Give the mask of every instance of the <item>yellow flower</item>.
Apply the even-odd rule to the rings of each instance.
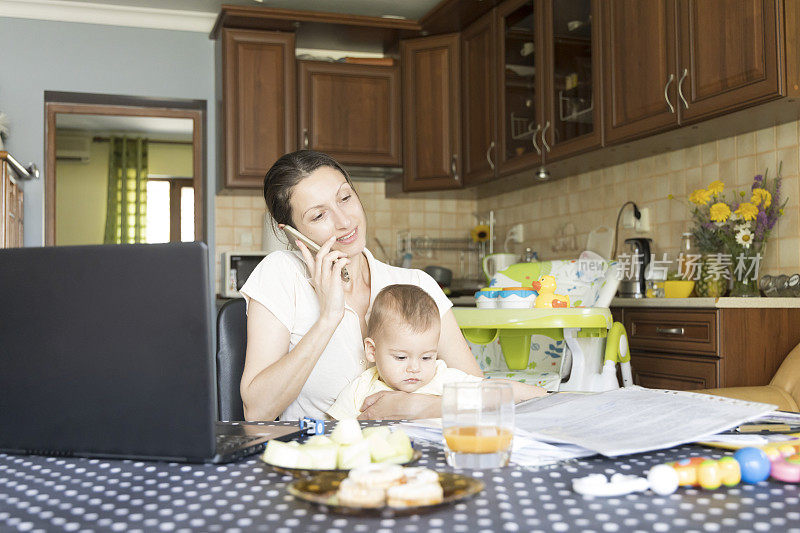
[[[488,225],[482,224],[474,227],[471,231],[471,237],[474,242],[483,242],[488,240],[490,230]]]
[[[707,189],[710,193],[714,195],[718,195],[723,192],[724,188],[724,183],[720,180],[715,180],[709,184]]]
[[[703,189],[697,189],[690,194],[689,200],[693,203],[699,206],[702,205],[706,205],[710,201],[711,197],[711,192],[707,190]]]
[[[731,213],[730,207],[724,202],[719,202],[712,205],[710,209],[709,215],[711,220],[715,222],[724,222],[727,220]]]
[[[771,204],[772,197],[770,192],[765,189],[761,188],[756,188],[752,190],[753,195],[750,202],[757,206],[763,201],[763,206],[766,210]]]
[[[742,202],[739,206],[735,213],[740,216],[743,220],[747,221],[754,220],[758,213],[758,208],[752,203],[746,202]]]

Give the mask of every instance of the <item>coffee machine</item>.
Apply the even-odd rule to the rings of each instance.
[[[618,290],[620,297],[635,298],[643,298],[646,294],[646,285],[645,272],[651,261],[652,257],[651,250],[652,240],[648,238],[630,238],[623,241],[629,246],[630,268],[620,267],[623,272],[623,277]]]

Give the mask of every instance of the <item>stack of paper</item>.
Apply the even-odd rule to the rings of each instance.
[[[672,447],[681,444],[698,441],[774,410],[774,405],[751,402],[695,393],[633,387],[594,394],[577,394],[561,393],[547,396],[532,402],[528,402],[516,410],[515,420],[518,429],[527,431],[532,437],[542,441],[575,444],[610,457]]]
[[[559,461],[595,455],[593,451],[577,446],[566,444],[548,444],[534,439],[526,431],[516,428],[513,440],[511,462],[521,466],[539,466],[553,464]],[[423,440],[434,444],[440,447],[444,445],[440,419],[430,419],[398,424],[413,440]]]

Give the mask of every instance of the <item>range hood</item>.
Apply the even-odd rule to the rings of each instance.
[[[350,165],[343,165],[350,175],[353,180],[376,181],[384,181],[398,176],[402,176],[403,172],[403,167],[397,167],[364,166]]]

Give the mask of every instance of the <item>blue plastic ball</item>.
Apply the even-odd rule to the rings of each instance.
[[[753,447],[745,447],[735,452],[734,457],[740,465],[742,481],[753,484],[766,480],[770,476],[771,463],[763,450]]]

